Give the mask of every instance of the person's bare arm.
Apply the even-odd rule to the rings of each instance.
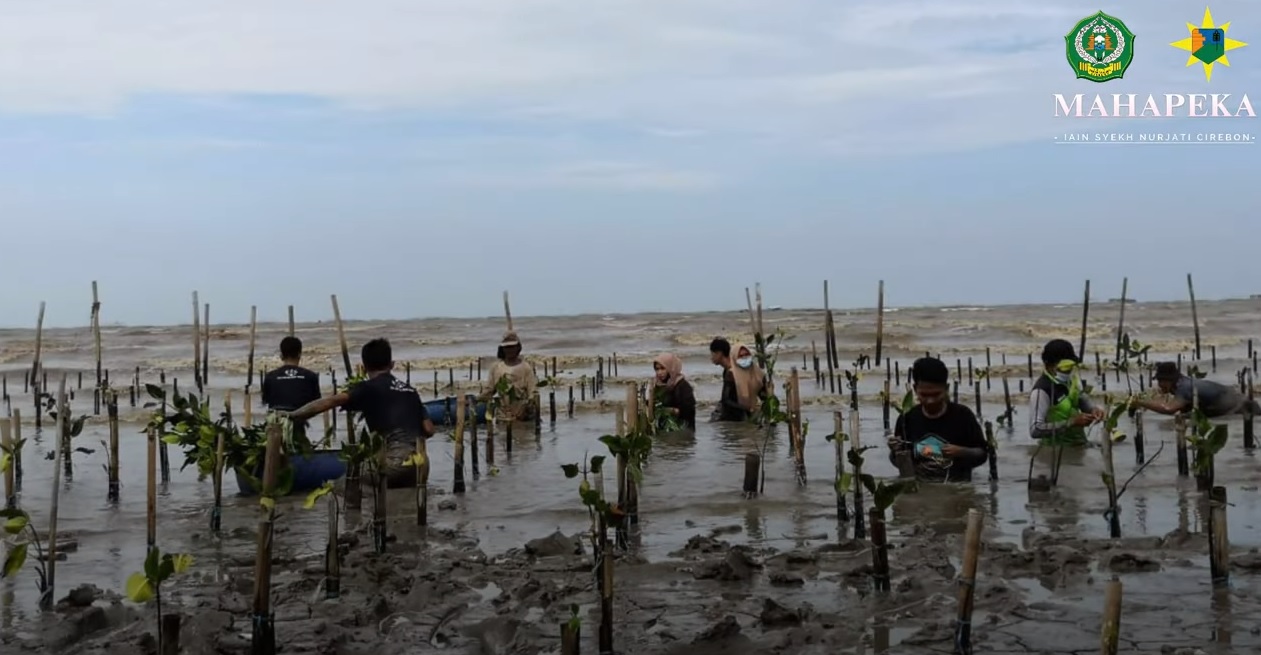
[[[329,410],[345,405],[350,399],[349,393],[341,392],[326,396],[306,404],[302,407],[289,413],[289,418],[293,420],[304,420]]]
[[[432,436],[436,433],[436,428],[430,419],[426,417],[422,422],[422,432],[424,437],[428,438]]]
[[[1158,400],[1136,399],[1134,404],[1144,409],[1156,412],[1165,415],[1173,415],[1188,409],[1188,403],[1181,399],[1176,397],[1170,397],[1165,400]]]

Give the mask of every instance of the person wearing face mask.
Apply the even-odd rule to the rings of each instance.
[[[719,338],[710,343],[711,362],[723,368],[723,383],[720,401],[712,420],[721,421],[744,421],[749,419],[757,409],[766,392],[765,374],[755,362],[751,350],[742,344],[731,345],[726,339]]]
[[[899,455],[909,450],[917,479],[930,482],[962,482],[971,480],[972,470],[984,464],[988,455],[987,443],[979,422],[970,407],[949,400],[949,369],[940,359],[926,357],[916,360],[912,366],[913,390],[919,403],[897,419],[892,435],[888,439],[890,461],[897,467]]]
[[[1045,344],[1041,357],[1046,371],[1034,383],[1029,402],[1029,428],[1031,437],[1049,445],[1083,445],[1087,443],[1086,428],[1104,418],[1105,410],[1093,402],[1085,393],[1078,373],[1079,361],[1071,343],[1062,339],[1054,339]]]

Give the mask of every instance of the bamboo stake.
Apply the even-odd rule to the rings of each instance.
[[[16,509],[15,473],[10,454],[10,464],[4,472],[4,491],[5,505],[7,509]],[[0,418],[0,443],[3,447],[4,454],[12,453],[13,447],[11,418]]]
[[[12,469],[14,473],[15,483],[15,489],[20,491],[23,477],[22,448],[18,445],[22,443],[21,430],[21,414],[19,409],[15,408],[12,411],[12,425],[14,449],[12,454],[13,458]]]
[[[580,625],[565,621],[560,624],[561,640],[561,655],[580,655],[581,631]]]
[[[640,433],[638,384],[634,383],[627,383],[626,427],[628,436]],[[631,526],[639,524],[638,505],[638,486],[628,473],[625,477],[626,501],[624,508],[626,516],[626,524]]]
[[[612,550],[609,546],[607,532],[607,526],[604,514],[600,513],[598,525],[600,552],[599,562],[600,576],[601,616],[598,637],[599,651],[600,655],[613,655],[613,595],[614,573]]]
[[[861,481],[862,467],[855,467],[853,478],[854,539],[864,539],[866,535],[866,528],[864,524],[863,501],[863,494]],[[851,410],[850,419],[851,428],[850,433],[851,451],[861,455],[860,426],[860,419],[859,410]]]
[[[288,336],[295,336],[296,332],[295,325],[295,314],[293,305],[288,305]]]
[[[1195,345],[1195,360],[1201,359],[1201,337],[1200,328],[1198,320],[1198,312],[1192,277],[1191,273],[1187,273],[1187,282],[1190,299],[1192,313]]]
[[[837,482],[843,479],[845,471],[845,450],[844,445],[843,414],[839,410],[833,412],[834,422],[833,442],[835,453],[835,474]],[[838,520],[842,522],[848,522],[850,517],[845,499],[846,494],[844,489],[837,488],[837,512]]]
[[[92,292],[91,325],[94,342],[95,370],[96,380],[94,398],[95,413],[99,415],[100,403],[104,400],[102,396],[103,388],[102,383],[103,379],[101,331],[100,326],[100,305],[97,281],[91,281]]]
[[[353,377],[354,373],[350,358],[347,340],[345,334],[344,326],[336,294],[331,295],[332,306],[341,353],[347,378]]]
[[[1113,454],[1113,443],[1111,434],[1103,434],[1101,440],[1102,455],[1104,471],[1103,476],[1108,497],[1108,508],[1106,513],[1109,525],[1110,538],[1115,539],[1121,538],[1117,488],[1116,484]]]
[[[1177,465],[1178,475],[1184,477],[1190,474],[1187,445],[1187,429],[1188,431],[1187,419],[1184,413],[1180,413],[1175,416],[1174,423],[1175,429]]]
[[[339,519],[339,510],[335,494],[330,494],[328,501],[328,539],[326,549],[326,570],[325,587],[327,599],[334,599],[340,597],[340,552],[338,531]]]
[[[195,380],[195,385],[199,393],[203,392],[204,388],[204,383],[201,376],[201,351],[200,305],[198,291],[192,292],[192,312],[193,322],[192,327],[193,349],[193,369]]]
[[[465,471],[464,450],[465,417],[467,406],[467,396],[459,395],[456,401],[456,417],[454,433],[454,460],[453,493],[460,494],[465,493]]]
[[[349,467],[346,478],[345,501],[348,509],[361,509],[362,495],[360,468],[357,464]],[[348,346],[338,300],[336,294],[331,294],[331,300],[339,343],[340,349],[347,378],[353,377],[354,373],[349,354]],[[347,443],[352,445],[356,443],[356,436],[354,427],[355,417],[353,413],[347,412],[346,418],[347,432]],[[379,545],[384,549],[384,541]]]
[[[218,533],[221,529],[222,501],[222,495],[225,459],[225,442],[223,433],[219,432],[216,439],[214,467],[212,473],[213,495],[214,502],[210,522],[210,530],[214,533]],[[229,426],[232,422],[231,391],[227,391],[224,398],[224,411],[228,418]]]
[[[968,513],[961,572],[958,591],[958,609],[955,633],[955,655],[972,655],[973,647],[971,636],[972,618],[974,606],[976,581],[983,519],[982,514],[976,509],[970,509]]]
[[[211,337],[210,308],[209,302],[204,305],[204,318],[203,323],[204,333],[204,337],[202,341],[202,355],[201,359],[202,367],[202,376],[203,384],[209,385],[209,345]]]
[[[873,574],[876,591],[881,592],[890,592],[890,577],[886,528],[884,512],[873,506],[869,511],[869,516],[872,548],[873,568]]]
[[[882,355],[884,331],[884,312],[885,288],[884,281],[880,280],[878,287],[877,328],[875,354],[875,365],[880,366],[882,359]]]
[[[1090,280],[1086,280],[1083,301],[1081,331],[1079,346],[1077,353],[1079,359],[1084,361],[1088,327],[1088,320],[1090,304]]]
[[[1121,608],[1123,588],[1118,576],[1113,575],[1105,590],[1104,612],[1101,630],[1101,655],[1118,655],[1119,635],[1121,615]]]
[[[108,493],[107,498],[109,502],[116,503],[120,500],[120,433],[117,392],[111,390],[107,402],[108,428],[109,432],[108,475]]]
[[[249,393],[252,387],[254,376],[255,357],[256,349],[257,317],[257,306],[251,306],[250,319],[250,330],[249,345],[247,365],[247,378],[244,392]]]
[[[47,586],[39,601],[42,609],[52,609],[56,591],[57,534],[62,465],[63,460],[70,455],[65,450],[65,445],[59,437],[56,441],[54,475],[49,523],[47,558]],[[63,372],[57,397],[56,435],[64,435],[67,428],[68,403],[66,390],[67,376]]]
[[[796,466],[796,475],[799,486],[807,486],[807,475],[804,450],[804,438],[801,414],[800,381],[798,369],[793,367],[790,374],[789,387],[787,395],[789,402],[790,421],[789,425],[790,435]]]
[[[1213,486],[1209,494],[1210,510],[1209,518],[1210,556],[1210,563],[1212,583],[1215,588],[1224,588],[1229,586],[1230,549],[1227,525],[1227,492],[1224,486]]]
[[[372,477],[374,496],[373,518],[371,528],[375,552],[381,554],[386,551],[387,537],[387,485],[384,473],[386,468],[386,444],[382,444],[381,448],[373,455],[376,460],[376,473]]]
[[[1121,358],[1122,342],[1124,333],[1125,313],[1127,303],[1128,285],[1128,277],[1124,277],[1123,282],[1121,296],[1121,302],[1116,339],[1116,345],[1114,358],[1113,362],[1119,362]]]
[[[417,526],[428,526],[428,481],[430,464],[428,459],[426,445],[424,437],[418,437],[416,441],[417,460],[416,469],[416,492]]]
[[[35,349],[29,384],[31,388],[34,405],[34,421],[36,430],[42,429],[42,414],[40,400],[42,381],[42,342],[46,303],[41,300],[38,312]]]
[[[510,307],[509,292],[505,290],[503,293],[503,305],[508,331],[513,331],[514,329],[512,316]]]
[[[264,497],[259,518],[254,580],[252,640],[251,655],[274,655],[276,651],[274,627],[274,617],[271,607],[271,560],[274,532],[275,506],[274,497],[282,452],[283,426],[278,422],[271,422],[267,427],[267,442],[261,491]]]

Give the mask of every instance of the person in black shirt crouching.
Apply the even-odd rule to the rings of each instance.
[[[405,465],[406,460],[415,452],[418,439],[431,437],[436,432],[416,389],[392,374],[394,364],[391,345],[386,339],[374,339],[365,344],[360,352],[367,379],[345,392],[341,392],[315,400],[288,414],[293,421],[305,420],[317,414],[339,407],[361,414],[369,430],[383,436],[386,441],[386,466],[383,474],[389,488],[410,487],[416,484],[416,467]]]
[[[917,405],[898,418],[892,435],[888,440],[890,461],[897,465],[899,456],[909,450],[917,479],[932,482],[971,481],[971,471],[987,461],[987,444],[981,427],[973,411],[966,406],[949,400],[949,369],[940,359],[926,357],[916,360],[912,367],[913,388],[918,401]]]
[[[302,346],[301,340],[292,336],[288,336],[280,341],[281,366],[267,373],[262,382],[261,392],[263,404],[273,411],[292,411],[320,398],[321,394],[319,374],[301,366]],[[295,422],[295,432],[305,436],[307,425],[303,422]]]

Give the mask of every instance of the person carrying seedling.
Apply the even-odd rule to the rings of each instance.
[[[436,430],[416,389],[392,374],[394,364],[391,345],[386,339],[378,338],[368,342],[362,347],[361,357],[366,379],[347,390],[317,399],[287,414],[291,420],[302,421],[329,410],[343,406],[347,411],[361,414],[369,430],[384,437],[386,444],[386,465],[382,472],[388,488],[413,487],[416,483],[416,466],[407,464],[407,460],[416,452],[417,439],[431,437]]]
[[[262,403],[273,411],[291,411],[320,398],[321,394],[319,374],[300,365],[303,346],[301,340],[293,336],[287,336],[280,341],[281,366],[265,374],[261,387]],[[295,432],[305,436],[307,426],[306,422],[297,422],[294,427]]]
[[[757,363],[750,349],[741,343],[733,345],[725,338],[715,338],[710,345],[711,362],[723,369],[723,382],[719,404],[711,416],[711,421],[728,422],[746,421],[754,416],[768,392],[765,374]]]
[[[1034,382],[1029,401],[1029,429],[1031,437],[1051,446],[1083,445],[1087,443],[1086,428],[1104,418],[1105,412],[1104,408],[1095,404],[1085,392],[1078,371],[1080,362],[1071,343],[1062,339],[1053,339],[1045,344],[1041,356],[1045,372]]]
[[[949,400],[949,369],[940,359],[926,357],[914,361],[911,371],[914,392],[919,403],[899,417],[888,440],[890,462],[897,466],[900,455],[909,449],[917,479],[930,482],[965,482],[971,480],[972,470],[984,464],[988,458],[987,444],[983,431],[971,408]]]
[[[534,398],[538,385],[538,381],[532,366],[521,357],[522,345],[516,332],[509,330],[503,337],[497,351],[498,360],[491,366],[488,379],[491,386],[479,396],[479,402],[484,402],[500,393],[500,402],[497,409],[496,418],[500,420],[528,421],[535,416]]]
[[[1166,415],[1171,415],[1190,410],[1198,400],[1198,406],[1206,418],[1216,418],[1251,411],[1254,415],[1261,414],[1261,408],[1255,399],[1251,399],[1237,389],[1211,380],[1193,378],[1182,373],[1175,362],[1157,362],[1153,376],[1160,392],[1172,396],[1164,400],[1146,399],[1135,396],[1130,399],[1131,405]]]

